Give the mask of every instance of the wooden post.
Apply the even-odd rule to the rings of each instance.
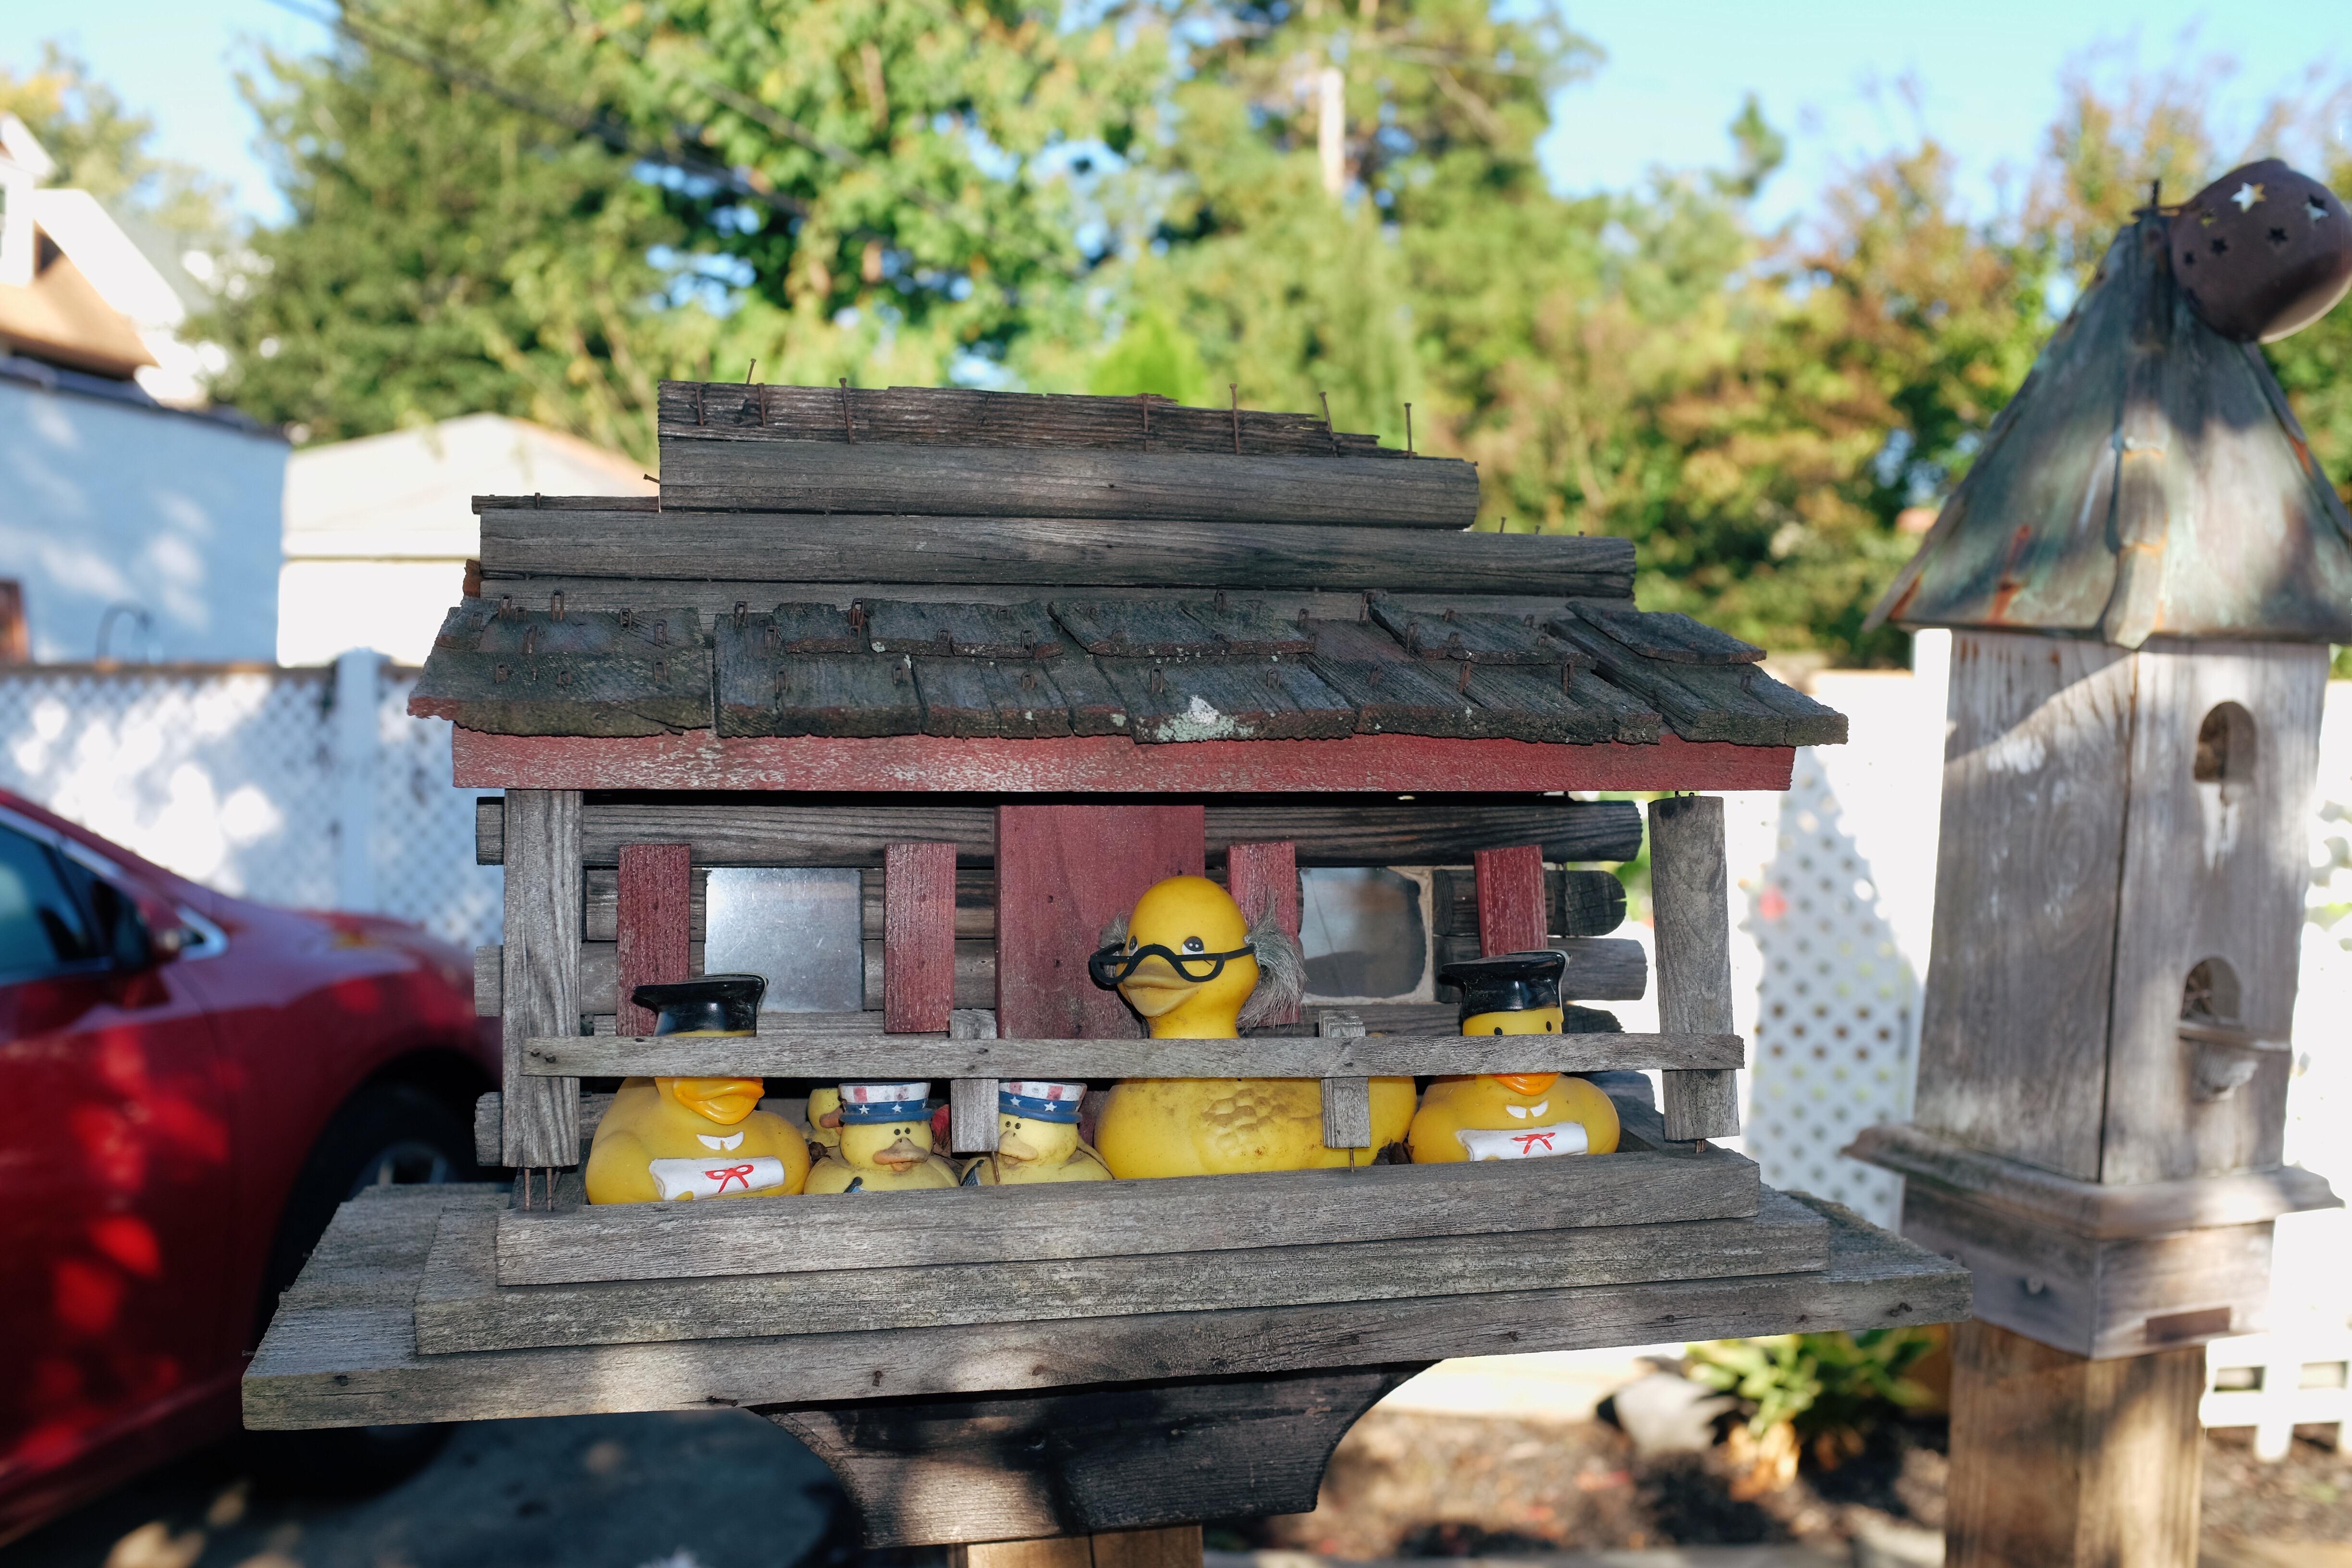
[[[1159,1529],[1101,1532],[1096,1534],[955,1546],[949,1551],[950,1568],[1200,1568],[1203,1559],[1202,1527],[1194,1524]]]
[[[1475,852],[1481,951],[1484,955],[1536,951],[1547,945],[1545,878],[1540,846],[1528,845]]]
[[[1996,1326],[1971,1319],[1955,1331],[1946,1562],[1953,1568],[2186,1568],[2197,1562],[2202,1442],[2197,1410],[2205,1382],[2205,1352],[2201,1345],[2098,1362],[2059,1351]]]
[[[630,998],[636,985],[683,981],[691,975],[690,914],[692,882],[690,846],[681,843],[624,845],[618,851],[616,912],[617,1034],[628,1037],[652,1034],[656,1018],[651,1010],[637,1006]]]
[[[893,843],[885,847],[884,898],[884,1028],[892,1033],[943,1032],[949,1029],[953,1004],[956,844],[950,842]]]
[[[1116,994],[1097,989],[1088,979],[1087,962],[1108,921],[1126,917],[1141,893],[1169,875],[1202,874],[1205,856],[1205,817],[1202,805],[1006,805],[997,808],[997,994],[1000,1037],[1007,1038],[1108,1038],[1135,1034],[1135,1022]]]
[[[1235,843],[1228,848],[1227,889],[1248,920],[1270,903],[1276,921],[1295,940],[1300,931],[1301,898],[1295,844],[1290,842]],[[1263,1022],[1275,1025],[1296,1023],[1300,1016],[1296,1005],[1280,1014],[1268,1016]]]
[[[579,1031],[578,972],[584,899],[580,837],[582,796],[577,791],[509,790],[505,797],[504,861],[505,881],[501,1000],[504,1047],[501,1158],[509,1168],[529,1169],[574,1165],[580,1162],[577,1079],[527,1076],[521,1071],[521,1045],[530,1037],[574,1035]]]
[[[1650,804],[1652,889],[1660,1028],[1665,1032],[1735,1033],[1729,953],[1728,889],[1721,798],[1691,795],[1664,797]],[[1739,1131],[1736,1073],[1727,1069],[1668,1071],[1664,1076],[1664,1119],[1665,1138],[1679,1142],[1730,1136]]]

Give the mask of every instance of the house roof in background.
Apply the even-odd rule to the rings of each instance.
[[[0,284],[0,347],[82,371],[127,379],[139,369],[156,363],[132,322],[118,310],[64,254],[51,254],[37,267],[28,285]]]
[[[642,464],[562,432],[501,415],[478,413],[416,428],[299,449],[289,461],[284,539],[287,558],[333,558],[464,560],[478,553],[479,532],[471,498],[482,493],[650,496],[658,487],[642,477]]]
[[[2317,462],[2259,346],[2225,340],[2199,320],[2171,278],[2165,217],[2150,211],[2116,238],[2093,281],[1991,428],[1964,480],[1871,616],[1908,627],[2003,628],[2089,637],[2136,648],[2152,636],[2352,642],[2352,520]]]

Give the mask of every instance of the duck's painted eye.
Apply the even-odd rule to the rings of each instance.
[[[1509,1115],[1515,1119],[1525,1120],[1529,1115],[1526,1107],[1514,1103],[1508,1103],[1505,1108]]]
[[[1540,1117],[1549,1111],[1549,1102],[1541,1102],[1532,1108],[1529,1114],[1534,1117]]]
[[[1204,951],[1204,944],[1202,939],[1197,936],[1189,936],[1182,942],[1183,950],[1188,952],[1200,952]]]

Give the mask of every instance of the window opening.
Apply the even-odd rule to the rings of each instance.
[[[861,872],[852,868],[713,868],[708,876],[705,973],[755,973],[768,980],[762,1012],[854,1012],[865,1008]]]
[[[1431,994],[1431,944],[1428,916],[1428,874],[1389,868],[1311,868],[1301,870],[1301,944],[1307,962],[1308,998],[1322,1002],[1393,1002],[1427,1000]]]

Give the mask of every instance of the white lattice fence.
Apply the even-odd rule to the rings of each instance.
[[[473,864],[473,794],[450,787],[449,725],[408,718],[404,710],[414,676],[362,653],[326,669],[257,666],[22,667],[0,670],[0,785],[84,825],[150,859],[222,890],[288,906],[362,910],[409,920],[461,944],[498,940],[502,874]],[[356,700],[372,717],[353,723],[344,703]]]

